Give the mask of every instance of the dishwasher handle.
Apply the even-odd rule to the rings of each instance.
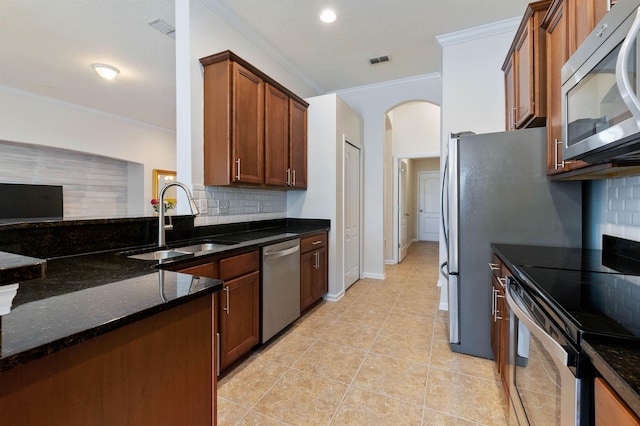
[[[296,246],[286,249],[277,251],[269,252],[265,252],[263,256],[265,260],[272,259],[289,255],[294,253],[300,250],[300,246],[296,244]]]

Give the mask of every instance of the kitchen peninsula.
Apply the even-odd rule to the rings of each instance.
[[[170,246],[222,234],[228,238],[246,236],[244,242],[216,248],[213,252],[190,254],[167,261],[148,261],[129,258],[131,251],[153,251],[158,218],[133,218],[0,224],[0,251],[12,253],[6,257],[0,255],[0,277],[7,268],[2,259],[15,259],[16,254],[47,260],[44,277],[19,281],[17,295],[9,302],[10,312],[1,316],[0,407],[4,424],[192,424],[215,425],[216,375],[216,292],[223,287],[223,281],[165,270],[200,256],[204,258],[224,252],[235,252],[259,247],[264,241],[276,239],[283,232],[302,234],[327,227],[327,222],[279,220],[209,227],[192,227],[193,217],[179,217],[174,220],[175,230],[167,237]],[[27,257],[23,266],[32,273]]]

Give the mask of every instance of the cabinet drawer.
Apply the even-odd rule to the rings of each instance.
[[[212,278],[218,278],[219,274],[218,262],[210,262],[204,264],[188,267],[184,269],[178,271],[178,272],[192,275],[197,276]]]
[[[301,253],[303,253],[321,248],[326,246],[327,240],[327,233],[317,235],[301,239]]]
[[[220,264],[219,268],[220,272],[220,279],[227,280],[259,270],[259,252],[257,250],[251,252],[235,256],[220,260]]]

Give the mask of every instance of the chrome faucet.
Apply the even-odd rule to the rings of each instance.
[[[200,214],[199,210],[188,187],[184,184],[179,182],[170,182],[161,189],[159,196],[159,215],[158,238],[158,246],[161,247],[165,246],[166,242],[165,237],[165,229],[172,230],[174,225],[165,225],[164,222],[165,215],[164,206],[164,199],[166,190],[172,186],[180,186],[185,192],[189,201],[191,213],[196,215]]]

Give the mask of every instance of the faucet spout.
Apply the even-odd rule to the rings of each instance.
[[[165,235],[165,229],[164,220],[165,216],[164,207],[164,200],[166,191],[169,187],[174,186],[178,186],[184,190],[188,198],[190,206],[191,213],[195,215],[199,215],[200,213],[190,190],[186,185],[180,182],[171,182],[162,187],[159,196],[159,215],[158,238],[158,246],[161,247],[165,246],[166,242]]]

